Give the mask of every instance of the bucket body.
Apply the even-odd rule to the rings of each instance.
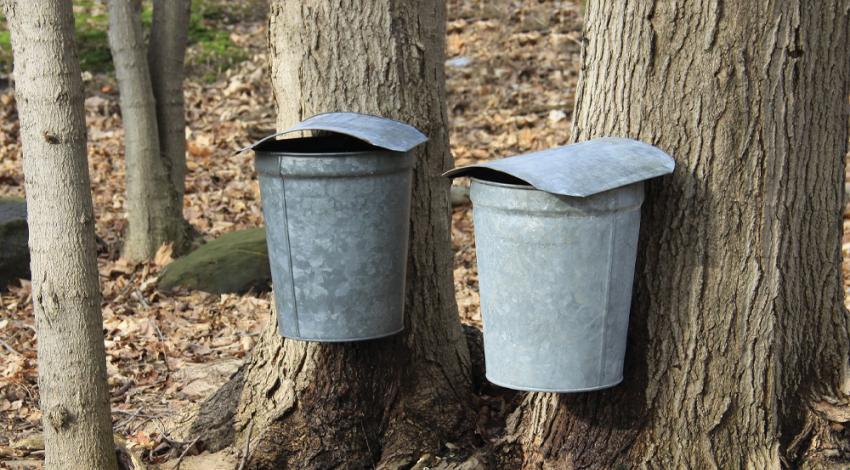
[[[529,185],[501,183],[472,178],[470,194],[472,202],[483,322],[486,376],[492,383],[514,389],[551,392],[579,392],[611,387],[622,381],[624,358],[644,183],[639,182],[586,197],[565,196],[538,190]]]
[[[411,152],[396,152],[345,139],[324,140],[315,137],[280,141],[287,143],[255,149],[265,221],[279,331],[285,337],[303,340],[332,342],[366,340],[395,334],[404,328],[404,300],[413,158]]]

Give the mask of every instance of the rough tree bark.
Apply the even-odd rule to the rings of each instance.
[[[169,193],[175,198],[174,204],[181,208],[175,215],[181,218],[176,223],[184,224],[184,230],[176,230],[173,242],[178,253],[188,239],[189,227],[182,218],[182,207],[185,188],[186,160],[186,144],[183,84],[185,55],[187,44],[191,5],[191,0],[154,0],[148,59],[152,87],[156,110],[156,117],[161,156],[167,163],[173,188]]]
[[[424,451],[434,452],[446,442],[463,437],[472,425],[468,350],[458,321],[452,282],[448,182],[439,175],[452,163],[448,145],[444,78],[445,2],[382,0],[356,6],[340,0],[311,0],[303,2],[271,1],[270,54],[279,128],[285,128],[314,114],[331,111],[354,111],[377,114],[405,121],[421,129],[430,137],[428,143],[416,150],[406,305],[407,327],[404,333],[385,339],[345,344],[309,343],[280,339],[273,320],[245,370],[240,402],[235,412],[236,447],[242,450],[250,437],[250,468],[409,468]]]
[[[675,175],[650,183],[644,209],[624,385],[606,392],[574,395],[530,394],[509,421],[509,429],[527,468],[769,468],[798,465],[813,422],[824,418],[809,406],[826,398],[847,400],[848,329],[841,283],[842,196],[848,125],[848,2],[837,0],[813,5],[801,2],[683,0],[679,1],[591,2],[586,19],[585,43],[572,138],[577,141],[605,135],[629,136],[653,143],[676,157]]]
[[[186,229],[182,216],[182,199],[178,198],[178,190],[172,182],[172,163],[168,155],[161,152],[155,104],[142,30],[140,15],[140,3],[136,0],[108,0],[109,24],[108,36],[120,92],[120,105],[125,132],[126,204],[128,216],[128,227],[123,249],[123,256],[131,260],[138,261],[150,258],[162,244],[179,240]]]
[[[15,80],[26,187],[34,310],[37,324],[39,389],[45,441],[45,465],[47,469],[69,468],[116,469],[110,417],[95,241],[93,212],[86,155],[86,136],[81,75],[74,38],[74,20],[70,1],[10,0],[3,3],[10,29],[15,61]]]

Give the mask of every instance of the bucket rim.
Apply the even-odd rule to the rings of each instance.
[[[332,157],[366,155],[385,155],[390,158],[410,153],[409,151],[397,151],[378,146],[362,140],[343,135],[306,136],[280,139],[270,139],[255,146],[254,151],[256,156],[286,156],[309,157]]]
[[[489,186],[493,186],[507,188],[512,189],[532,191],[543,192],[547,192],[534,187],[529,184],[524,184],[504,183],[492,181],[475,177],[470,177],[470,180],[476,183],[485,185]]]
[[[385,338],[396,335],[404,331],[405,327],[403,326],[398,329],[367,336],[337,337],[339,338],[315,337],[299,335],[292,335],[284,332],[279,329],[278,334],[286,339],[308,342],[331,343],[349,342],[370,341]]]
[[[491,379],[485,372],[485,378],[491,383],[500,387],[521,391],[529,392],[552,393],[581,393],[592,392],[612,388],[619,385],[623,382],[624,378],[622,375],[616,380],[609,383],[587,387],[573,388],[550,388],[511,384],[504,381]]]
[[[287,156],[311,158],[318,158],[342,156],[345,157],[365,155],[371,156],[383,154],[391,154],[396,155],[410,153],[393,151],[381,148],[377,148],[374,150],[345,151],[337,151],[324,153],[308,152],[274,151],[256,151],[256,157],[282,157]]]

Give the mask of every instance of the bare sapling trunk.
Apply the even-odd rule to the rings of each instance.
[[[237,449],[249,449],[248,468],[409,468],[426,452],[435,453],[443,444],[467,437],[475,421],[472,415],[469,353],[458,319],[452,282],[448,182],[439,175],[452,164],[448,144],[444,78],[445,6],[443,2],[380,0],[363,7],[339,1],[312,0],[304,2],[272,1],[269,38],[273,85],[278,112],[278,128],[286,128],[319,112],[356,111],[398,119],[416,126],[429,136],[429,141],[416,150],[406,297],[406,331],[392,337],[377,340],[332,344],[286,340],[280,337],[272,320],[244,371],[244,382],[233,422]]]
[[[807,447],[828,445],[829,433],[820,434],[830,417],[823,402],[844,413],[836,421],[846,421],[848,397],[848,329],[841,278],[842,198],[848,126],[848,25],[848,2],[772,2],[766,0],[700,1],[590,2],[586,19],[585,43],[572,138],[578,141],[606,135],[627,136],[655,144],[677,159],[674,175],[650,182],[643,212],[624,384],[608,391],[573,395],[529,394],[508,424],[525,468],[795,468],[818,458]],[[833,461],[838,469],[848,464]]]
[[[185,185],[186,163],[186,148],[184,99],[183,88],[185,55],[187,44],[191,4],[191,0],[153,0],[153,15],[148,52],[148,61],[155,106],[161,157],[168,162],[173,190],[168,192],[176,198],[174,204],[182,208]],[[177,214],[184,225],[184,230],[175,231],[175,249],[178,253],[189,241],[189,227],[182,218],[182,210]]]
[[[120,105],[125,132],[126,204],[128,219],[128,227],[124,242],[123,257],[135,261],[151,258],[162,244],[179,240],[186,229],[182,216],[182,203],[172,179],[172,164],[170,159],[161,152],[155,103],[142,31],[139,2],[132,0],[108,0],[109,30],[108,35],[120,93]]]
[[[94,219],[86,154],[86,135],[81,74],[74,37],[74,20],[70,1],[14,0],[3,3],[10,29],[15,63],[15,82],[26,185],[33,296],[38,342],[38,380],[45,441],[45,465],[47,469],[116,469],[109,404],[94,227]]]

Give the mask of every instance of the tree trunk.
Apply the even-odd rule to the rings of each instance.
[[[245,372],[245,384],[236,414],[237,448],[242,449],[250,437],[250,468],[409,468],[424,451],[434,452],[447,441],[463,438],[472,425],[468,350],[456,314],[451,265],[448,182],[439,175],[452,163],[448,145],[444,76],[445,2],[383,0],[356,7],[340,0],[312,0],[304,2],[273,1],[270,6],[270,52],[279,128],[285,128],[314,114],[331,111],[356,111],[386,116],[410,123],[428,134],[429,142],[415,150],[417,161],[414,176],[406,303],[406,332],[386,339],[343,344],[306,343],[279,338],[273,320]]]
[[[148,59],[152,87],[156,110],[156,118],[161,157],[165,161],[170,174],[173,188],[170,192],[176,199],[173,204],[181,209],[176,215],[180,217],[179,223],[186,224],[182,216],[182,209],[185,186],[186,162],[186,146],[183,84],[184,76],[184,64],[190,16],[191,0],[154,0]],[[178,230],[175,234],[175,250],[179,253],[188,240],[188,226],[183,230]]]
[[[848,3],[838,0],[818,4],[741,0],[723,2],[695,1],[594,2],[589,6],[573,133],[576,141],[607,135],[629,136],[654,144],[673,155],[678,164],[674,175],[650,183],[644,209],[624,384],[609,391],[574,395],[529,394],[508,425],[527,468],[773,468],[797,465],[813,415],[809,405],[824,396],[847,398],[848,331],[841,281],[842,196],[848,125]]]
[[[131,260],[138,261],[150,258],[162,244],[179,240],[178,234],[186,228],[182,218],[182,203],[172,182],[170,159],[160,151],[155,104],[142,33],[139,2],[132,0],[109,0],[109,41],[120,92],[120,104],[125,131],[125,149],[127,194],[125,203],[128,215],[128,227],[123,249],[123,256]]]
[[[36,316],[38,343],[38,380],[45,441],[45,465],[47,469],[70,468],[115,469],[116,463],[110,419],[95,243],[94,220],[86,155],[86,136],[81,75],[74,38],[74,20],[70,1],[18,0],[3,3],[10,29],[15,60],[15,81],[25,172],[34,311]]]

